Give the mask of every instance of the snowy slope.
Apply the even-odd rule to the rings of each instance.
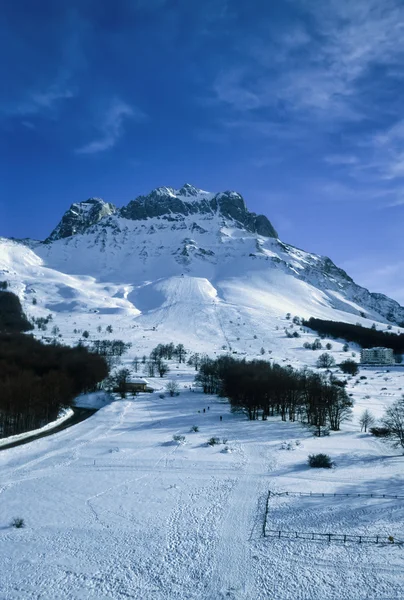
[[[377,417],[404,392],[404,371],[399,368],[361,370],[362,378],[349,378],[347,390],[356,402],[353,421],[328,437],[315,438],[300,423],[283,423],[277,418],[252,422],[230,411],[227,401],[190,391],[195,371],[172,362],[170,376],[179,382],[182,391],[178,398],[159,397],[167,380],[151,379],[155,393],[109,403],[90,419],[70,429],[20,447],[0,452],[0,598],[10,600],[59,599],[224,600],[381,600],[404,598],[403,546],[331,543],[262,538],[265,500],[269,489],[276,492],[403,494],[403,459],[396,450],[361,432],[357,418],[366,407]],[[128,205],[128,214],[98,201],[75,207],[47,243],[0,240],[0,280],[8,280],[30,317],[53,315],[46,331],[35,330],[35,335],[76,343],[86,329],[91,339],[118,338],[133,344],[122,365],[130,367],[133,357],[148,353],[158,342],[183,342],[188,350],[213,354],[228,351],[251,358],[261,356],[298,367],[314,367],[320,351],[304,350],[303,343],[315,339],[285,315],[313,316],[387,327],[388,319],[404,320],[402,308],[394,301],[360,288],[328,259],[295,248],[259,231],[272,232],[267,223],[243,209],[242,199],[236,193],[212,194],[184,186],[181,190],[162,188]],[[273,496],[267,528],[297,531],[404,537],[404,505],[402,500],[325,499]],[[307,455],[318,452],[328,453],[338,466],[328,471],[307,468]],[[343,353],[343,342],[332,340],[331,354],[337,362],[359,353],[354,343]],[[10,520],[18,515],[24,518],[27,526],[21,530],[10,528]],[[212,448],[205,443],[212,435],[228,441]],[[173,444],[173,434],[186,435],[186,445]],[[300,338],[287,338],[285,330],[298,332]],[[190,433],[191,426],[199,425],[199,433]]]
[[[87,329],[93,338],[97,327],[104,329],[109,324],[136,345],[139,352],[147,352],[152,344],[173,339],[196,351],[218,352],[223,348],[254,355],[264,346],[276,353],[279,321],[287,312],[303,317],[316,317],[362,323],[370,326],[375,320],[383,325],[404,322],[404,309],[393,300],[379,294],[372,294],[355,284],[350,277],[327,258],[295,248],[280,241],[267,218],[248,211],[241,196],[234,192],[214,194],[185,185],[181,190],[159,188],[119,209],[98,199],[72,205],[46,242],[19,242],[0,239],[0,279],[8,280],[21,299],[28,314],[32,316],[44,316],[49,313],[67,341],[77,340],[72,331]],[[282,342],[280,354],[285,352]],[[37,305],[31,305],[35,296]]]
[[[232,414],[225,400],[188,391],[194,375],[192,369],[177,370],[174,364],[170,365],[182,390],[179,398],[159,398],[159,392],[109,404],[90,419],[70,429],[24,446],[0,452],[1,479],[0,492],[0,597],[9,600],[141,599],[166,600],[364,600],[399,599],[404,597],[404,558],[402,546],[385,543],[377,545],[262,537],[265,502],[269,489],[273,492],[319,492],[343,494],[403,495],[403,457],[368,434],[361,433],[356,418],[365,405],[379,412],[400,394],[404,373],[366,371],[374,400],[360,400],[368,389],[363,382],[349,388],[358,398],[354,421],[326,438],[315,438],[298,423],[281,422],[278,418],[251,422],[242,415]],[[404,540],[404,499],[271,497],[267,528],[287,531],[392,536],[397,540]],[[307,467],[307,454],[326,451],[338,465],[331,471]],[[8,525],[14,516],[24,517],[27,526],[19,531]],[[228,441],[212,448],[205,443],[212,435]],[[171,438],[175,433],[186,436],[186,445],[176,445]],[[152,382],[157,388],[166,382],[158,378]],[[190,432],[192,425],[199,425],[199,433]],[[382,397],[385,385],[390,397]]]

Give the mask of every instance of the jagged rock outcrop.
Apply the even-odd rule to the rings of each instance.
[[[232,221],[237,226],[266,237],[277,238],[277,233],[266,216],[249,212],[242,196],[234,191],[228,191],[215,194],[203,191],[189,184],[185,184],[178,190],[167,187],[161,187],[154,190],[147,195],[138,197],[119,210],[114,205],[97,198],[92,198],[83,202],[72,204],[69,210],[65,213],[60,222],[45,241],[49,242],[82,233],[103,219],[114,214],[125,219],[138,221],[157,217],[177,221],[186,216],[194,214],[218,214]]]
[[[168,216],[187,216],[191,214],[210,214],[219,213],[224,217],[232,220],[247,230],[264,236],[278,238],[276,231],[266,216],[249,212],[242,196],[234,191],[228,191],[216,194],[206,192],[186,183],[180,190],[164,187],[158,188],[145,196],[140,196],[121,209],[120,214],[125,218],[133,220],[141,220],[149,218]]]
[[[45,241],[49,242],[82,233],[91,226],[94,225],[104,218],[115,213],[117,209],[113,204],[105,202],[99,198],[91,198],[82,202],[72,204],[68,211],[63,216],[60,222]]]

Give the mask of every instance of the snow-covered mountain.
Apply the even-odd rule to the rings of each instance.
[[[328,258],[298,249],[279,240],[277,233],[267,217],[249,212],[242,196],[235,192],[209,193],[186,184],[179,190],[163,187],[139,197],[121,209],[96,198],[72,205],[45,242],[0,240],[0,279],[7,279],[19,294],[29,314],[52,311],[56,322],[89,328],[101,325],[103,316],[124,331],[132,330],[131,335],[139,345],[173,339],[195,349],[245,349],[245,339],[258,340],[251,345],[274,343],[276,324],[286,314],[358,322],[404,323],[404,308],[384,295],[371,293],[358,285]],[[35,295],[36,306],[31,305]]]

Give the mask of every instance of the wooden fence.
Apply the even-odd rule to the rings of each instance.
[[[270,498],[273,496],[296,496],[317,497],[326,498],[324,497],[355,498],[396,499],[404,499],[404,496],[383,494],[366,494],[360,493],[354,494],[350,494],[299,492],[273,492],[269,491],[266,499],[263,526],[263,536],[280,539],[299,539],[309,541],[322,541],[347,543],[351,542],[356,543],[393,544],[404,545],[404,540],[397,540],[394,536],[378,535],[370,536],[355,534],[327,533],[313,532],[297,532],[267,529],[267,519],[269,510]]]
[[[347,543],[351,542],[356,543],[392,544],[404,544],[403,540],[396,539],[392,536],[381,535],[369,536],[354,534],[318,533],[320,532],[297,532],[277,530],[272,530],[265,528],[265,537],[269,537],[281,539],[299,539],[309,541],[317,541],[338,542]]]
[[[342,497],[340,498],[349,497],[354,498],[360,497],[364,498],[385,499],[404,499],[403,495],[376,494],[372,493],[371,494],[357,493],[331,493],[309,492],[291,492],[287,491],[283,492],[273,492],[269,491],[268,499],[270,495],[275,496],[297,496],[320,497]]]

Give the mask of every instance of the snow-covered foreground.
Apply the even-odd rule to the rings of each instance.
[[[159,391],[109,403],[91,418],[70,429],[20,447],[0,452],[0,598],[5,600],[22,599],[145,599],[218,600],[224,598],[249,600],[344,599],[396,599],[404,597],[404,548],[398,545],[341,544],[262,538],[265,499],[268,491],[362,492],[403,494],[403,457],[371,436],[360,433],[356,420],[328,438],[315,439],[300,425],[275,420],[250,422],[241,415],[231,414],[227,401],[190,391],[193,372],[177,370],[176,378],[182,385],[181,396],[160,398]],[[268,527],[274,529],[391,535],[404,540],[404,500],[345,500],[275,497],[270,504]],[[373,391],[370,408],[382,410],[379,385],[396,390],[404,374],[390,373],[391,383],[368,371],[368,385]],[[330,471],[309,469],[306,464],[308,454],[322,451],[329,454],[338,466]],[[366,403],[364,382],[355,387],[359,413]],[[8,526],[14,516],[24,517],[27,527],[19,530]],[[212,435],[228,441],[209,448],[205,443]],[[180,446],[172,441],[173,434],[186,435],[186,443]],[[197,433],[189,431],[194,424],[200,428]]]

